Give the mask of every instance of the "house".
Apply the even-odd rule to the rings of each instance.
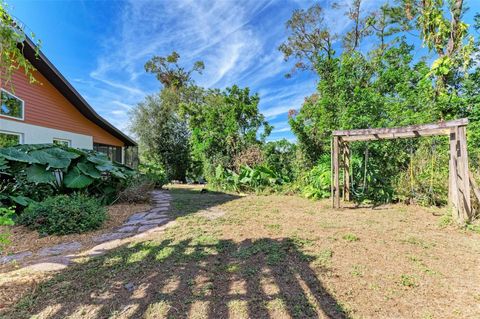
[[[23,54],[36,69],[34,76],[38,83],[31,84],[22,70],[18,70],[13,74],[12,83],[0,88],[1,103],[0,108],[0,147],[15,144],[57,143],[83,149],[93,149],[105,153],[113,160],[133,166],[137,160],[137,144],[129,137],[100,116],[73,87],[41,52],[36,53],[36,48],[31,40],[27,39],[24,42]]]

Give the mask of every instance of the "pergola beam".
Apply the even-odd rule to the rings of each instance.
[[[426,124],[420,125],[416,125],[394,128],[387,128],[365,129],[343,130],[339,130],[333,131],[332,136],[340,136],[343,140],[345,137],[356,136],[393,135],[400,137],[402,133],[412,133],[416,132],[419,134],[430,132],[431,136],[435,131],[440,132],[441,135],[447,128],[449,133],[449,129],[460,126],[466,126],[468,123],[468,119],[466,118],[459,119],[450,121],[445,121],[437,123]],[[413,137],[411,136],[403,136],[406,137]]]

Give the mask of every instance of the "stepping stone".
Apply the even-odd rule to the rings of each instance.
[[[33,263],[24,268],[26,270],[40,272],[58,271],[59,270],[64,269],[71,263],[71,259],[69,257],[63,256],[54,256],[56,257],[52,257],[41,260],[36,261]]]
[[[156,207],[154,208],[153,208],[149,211],[155,213],[167,212],[168,210],[168,208],[164,207]]]
[[[146,225],[139,227],[137,231],[139,233],[141,233],[152,229],[157,227],[157,225]]]
[[[117,232],[127,233],[131,232],[135,232],[137,228],[137,226],[125,226],[117,230]]]
[[[5,264],[14,261],[19,261],[25,258],[33,255],[33,253],[29,251],[25,251],[27,252],[23,252],[6,256],[0,258],[0,264]]]
[[[80,250],[82,246],[79,242],[72,242],[68,243],[65,243],[49,247],[46,247],[40,250],[38,253],[41,256],[59,255],[65,253],[65,252],[74,251]]]
[[[157,225],[163,223],[169,219],[167,218],[159,218],[161,219],[157,219],[145,220],[140,223],[143,225]]]
[[[151,214],[146,215],[144,219],[146,220],[157,219],[163,218],[167,218],[167,215],[163,213],[151,212],[153,213],[149,213]]]
[[[125,233],[121,232],[123,233],[106,233],[104,234],[93,238],[93,241],[98,243],[120,239],[134,235],[131,233]]]
[[[136,220],[141,219],[148,213],[146,212],[139,212],[141,213],[136,213],[132,215],[128,218],[128,221]]]

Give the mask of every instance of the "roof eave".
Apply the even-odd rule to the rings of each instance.
[[[56,89],[60,91],[84,116],[111,134],[124,142],[125,146],[137,146],[136,142],[111,124],[97,113],[66,79],[41,51],[37,49],[36,45],[27,37],[23,44],[22,50],[24,55],[37,70],[54,85]]]

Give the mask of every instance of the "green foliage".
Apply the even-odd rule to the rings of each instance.
[[[189,132],[187,124],[178,114],[178,109],[180,104],[185,102],[186,97],[183,94],[186,88],[180,88],[176,90],[164,88],[159,95],[155,95],[147,96],[144,102],[139,103],[136,108],[132,111],[132,120],[131,129],[138,137],[140,141],[142,160],[152,163],[156,163],[162,166],[169,180],[175,179],[176,180],[185,181],[188,168],[190,164]]]
[[[200,97],[195,101],[183,106],[183,112],[188,119],[191,132],[190,143],[192,147],[192,158],[199,162],[202,167],[204,177],[209,181],[214,181],[216,166],[221,166],[231,170],[235,170],[235,161],[242,152],[255,145],[260,145],[270,133],[271,129],[258,109],[259,98],[258,94],[251,95],[248,88],[242,89],[235,85],[223,91],[215,90],[200,90]],[[259,134],[262,127],[264,132]]]
[[[14,222],[15,212],[14,207],[6,208],[8,207],[0,207],[0,227],[3,226],[12,226],[16,223]],[[7,230],[7,232],[0,232],[0,254],[4,248],[9,244],[9,238],[10,234]]]
[[[284,139],[277,141],[271,141],[266,143],[263,147],[263,152],[264,164],[268,167],[277,172],[283,176],[288,176],[289,179],[293,181],[296,176],[296,169],[295,165],[296,157],[296,145]]]
[[[18,223],[22,224],[30,228],[39,231],[40,234],[58,235],[62,235],[74,233],[80,233],[100,228],[107,217],[106,210],[101,204],[99,200],[80,193],[75,193],[70,195],[59,195],[47,198],[43,201],[30,204],[18,218]]]
[[[143,177],[144,178],[152,182],[153,183],[155,188],[162,188],[168,181],[168,180],[164,171],[161,166],[155,163],[144,162],[139,165],[139,171]]]
[[[109,203],[115,200],[117,195],[125,186],[128,177],[133,175],[134,171],[127,167],[111,161],[105,154],[89,150],[82,150],[51,144],[43,144],[31,145],[26,144],[5,148],[0,148],[0,202],[4,205],[17,204],[21,206],[26,206],[33,201],[39,201],[48,196],[59,194],[69,194],[76,190],[82,190],[91,195],[100,198],[104,203]]]
[[[326,198],[330,196],[331,192],[331,160],[330,156],[323,156],[320,160],[318,164],[305,174],[300,177],[300,185],[302,196],[313,199],[317,199]]]
[[[23,54],[23,42],[25,39],[25,34],[21,24],[14,20],[10,14],[8,13],[6,4],[0,0],[0,81],[3,85],[7,84],[13,87],[11,80],[14,71],[21,67],[31,83],[37,82],[33,75],[35,69],[25,56]],[[33,33],[30,37],[34,38]]]
[[[225,169],[220,166],[217,166],[215,179],[216,183],[214,186],[227,190],[238,191],[253,191],[257,192],[274,188],[289,182],[290,181],[287,176],[282,176],[265,166],[257,166],[253,168],[246,166],[241,167],[238,173],[231,170]]]

